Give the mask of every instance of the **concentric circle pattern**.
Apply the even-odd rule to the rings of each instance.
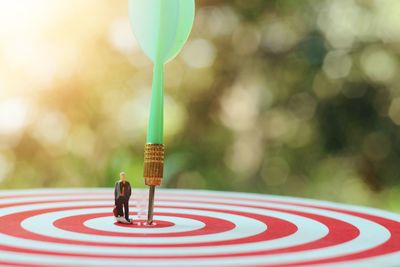
[[[400,215],[375,209],[293,198],[241,193],[189,190],[158,190],[155,205],[155,225],[149,226],[137,220],[138,203],[144,203],[140,196],[145,196],[145,191],[139,190],[134,191],[130,203],[133,218],[139,223],[128,225],[116,223],[112,215],[113,193],[111,189],[48,189],[44,190],[30,190],[0,191],[0,266],[192,266],[346,266],[379,267],[400,266]]]

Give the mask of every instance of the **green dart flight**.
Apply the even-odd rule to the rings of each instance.
[[[194,0],[129,0],[129,16],[132,28],[138,42],[145,53],[152,61],[154,65],[153,72],[152,88],[148,129],[147,140],[144,151],[144,177],[146,185],[150,186],[149,195],[149,202],[147,223],[152,225],[155,186],[159,186],[163,177],[164,155],[163,135],[164,71],[164,65],[178,54],[189,36],[193,23],[194,18],[195,6]]]

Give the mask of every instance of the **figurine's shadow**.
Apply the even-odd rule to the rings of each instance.
[[[119,227],[138,228],[161,228],[174,226],[174,223],[168,222],[169,221],[156,220],[151,223],[153,224],[148,224],[146,220],[135,220],[131,219],[131,222],[126,221],[125,218],[121,219],[122,218],[115,218],[116,222],[115,220],[114,225],[121,226]]]

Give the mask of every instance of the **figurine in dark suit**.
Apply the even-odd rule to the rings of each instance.
[[[116,182],[115,187],[114,193],[115,197],[115,204],[117,211],[117,215],[118,217],[122,217],[124,216],[127,222],[130,223],[131,221],[129,217],[129,201],[131,194],[131,188],[130,183],[126,180],[126,176],[125,172],[121,172],[120,175],[120,180]]]

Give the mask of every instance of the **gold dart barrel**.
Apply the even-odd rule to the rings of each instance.
[[[149,186],[157,186],[161,185],[161,181],[163,177],[164,157],[164,144],[146,144],[144,150],[144,174],[145,184]]]
[[[148,214],[147,223],[152,225],[153,217],[154,198],[155,186],[160,186],[163,177],[164,157],[164,144],[146,144],[144,148],[144,177],[146,185],[150,186],[149,195]]]

